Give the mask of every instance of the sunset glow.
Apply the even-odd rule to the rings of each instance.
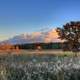
[[[58,39],[58,35],[55,29],[53,29],[49,32],[48,33],[45,38],[44,41],[45,42],[52,42]]]

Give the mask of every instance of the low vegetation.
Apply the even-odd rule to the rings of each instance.
[[[66,57],[68,56],[57,56],[46,54],[38,56],[40,55],[29,55],[25,54],[27,55],[4,55],[6,56],[2,55],[0,57],[0,80],[80,80],[80,57],[76,57],[74,58],[70,56]]]

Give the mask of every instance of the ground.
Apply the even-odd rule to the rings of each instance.
[[[68,55],[66,56],[71,56],[75,54],[76,54],[80,55],[80,52],[76,53],[75,53],[68,51],[64,51],[56,49],[54,50],[22,50],[21,49],[20,54],[25,53],[23,54],[28,54],[32,55],[30,54],[34,55],[38,55],[49,54],[59,56]]]
[[[5,53],[1,53],[0,58],[0,80],[80,80],[80,56],[74,57],[71,55],[74,53],[70,52],[64,52],[60,50],[22,50],[18,53],[14,53],[14,52],[9,53],[3,52]]]

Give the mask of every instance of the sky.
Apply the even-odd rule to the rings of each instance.
[[[39,31],[43,30],[41,29],[45,30],[58,27],[62,27],[65,23],[72,21],[79,21],[80,19],[80,0],[0,0],[0,39],[1,41],[9,38],[13,36],[18,34],[22,34],[27,32],[28,33]]]

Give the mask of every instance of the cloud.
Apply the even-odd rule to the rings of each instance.
[[[58,39],[58,35],[55,29],[52,29],[52,30],[48,32],[46,36],[44,38],[44,42],[52,42]]]
[[[14,37],[8,40],[8,42],[12,43],[13,44],[17,44],[30,43],[36,43],[40,42],[43,43],[56,42],[61,42],[63,40],[58,39],[58,35],[55,29],[50,29],[52,30],[41,32],[34,32],[30,34],[28,33],[22,34]]]
[[[34,32],[30,34],[26,34],[24,37],[24,39],[29,40],[32,42],[46,42],[44,43],[53,42],[61,42],[61,40],[57,38],[59,37],[58,34],[55,29],[52,29],[47,32]]]

